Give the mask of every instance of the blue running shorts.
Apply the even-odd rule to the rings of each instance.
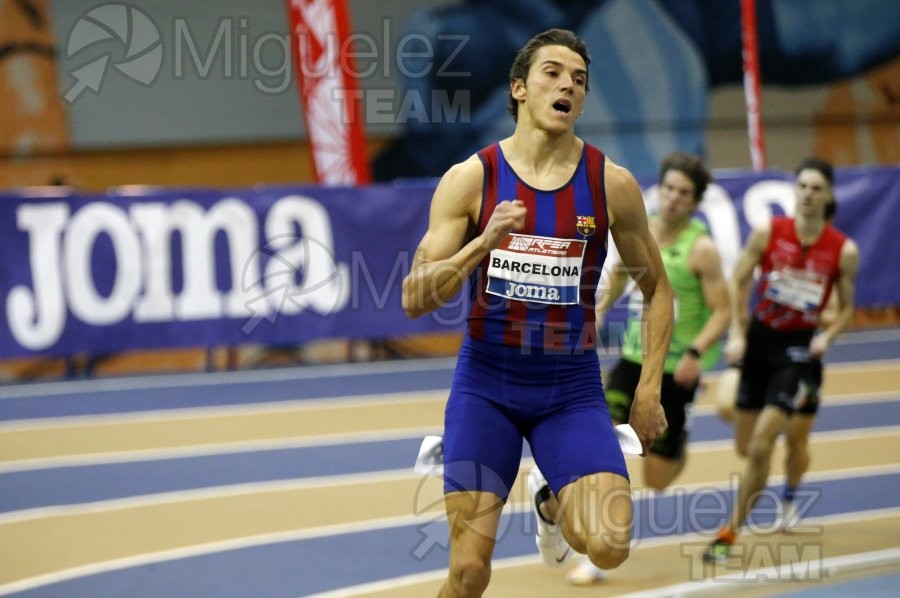
[[[595,351],[561,354],[530,350],[473,339],[467,335],[461,348],[445,412],[444,431],[444,492],[485,490],[506,499],[518,474],[524,439],[528,441],[534,458],[554,493],[579,478],[599,472],[612,472],[629,479],[624,457],[615,435],[601,383],[598,357]]]

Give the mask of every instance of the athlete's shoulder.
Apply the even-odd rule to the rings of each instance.
[[[610,192],[621,189],[640,189],[635,177],[628,169],[616,163],[608,157],[604,161],[604,176],[607,188]]]
[[[609,224],[612,228],[618,221],[641,222],[646,226],[646,209],[641,190],[633,174],[627,169],[607,158],[605,161],[604,174],[605,193],[609,216]]]
[[[606,156],[605,152],[596,146],[586,141],[581,140],[584,145],[584,153],[588,155],[593,155],[601,158]],[[606,162],[609,162],[608,157]]]
[[[842,244],[846,241],[850,239],[850,237],[842,231],[836,227],[831,224],[826,224],[824,231],[827,236],[832,239],[836,242]]]
[[[700,236],[704,235],[709,236],[710,234],[710,230],[708,224],[702,219],[698,217],[692,217],[688,223],[687,230],[693,234]]]
[[[455,185],[460,185],[464,188],[469,188],[473,186],[478,186],[479,190],[484,177],[485,168],[481,157],[479,153],[474,153],[465,160],[455,164],[450,167],[442,178],[442,183],[451,183]]]
[[[794,226],[794,219],[788,216],[780,215],[773,215],[769,221],[769,228],[773,231],[782,231]]]

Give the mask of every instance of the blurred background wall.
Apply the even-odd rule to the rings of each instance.
[[[127,184],[226,188],[315,182],[288,45],[286,0],[196,0],[186,3],[151,0],[128,2],[88,0],[0,0],[0,190],[56,184],[93,192]],[[576,132],[640,176],[654,176],[660,158],[674,148],[700,153],[714,169],[750,169],[743,81],[738,0],[618,0],[582,1],[348,0],[368,154],[376,181],[437,177],[451,164],[512,131],[513,122],[505,113],[508,69],[516,50],[533,34],[550,27],[574,28],[588,43],[593,56],[589,99]],[[787,170],[807,154],[818,154],[840,166],[900,164],[900,4],[892,0],[761,0],[757,3],[763,92],[762,111],[770,167]],[[334,355],[347,359],[357,348],[341,346]],[[405,352],[395,346],[375,353]],[[372,354],[371,346],[362,348],[362,358]]]
[[[143,0],[126,4],[93,0],[3,0],[0,23],[0,92],[3,102],[0,136],[0,186],[39,185],[62,180],[78,187],[99,189],[118,184],[221,185],[311,181],[311,173],[293,68],[284,55],[288,27],[284,0],[199,0],[189,3]],[[739,3],[710,0],[622,0],[559,2],[355,0],[348,2],[356,43],[369,152],[377,179],[438,175],[450,164],[513,128],[504,111],[507,70],[514,52],[534,32],[553,26],[572,27],[587,39],[593,53],[592,92],[578,132],[638,174],[654,173],[658,158],[675,147],[703,153],[714,168],[749,168],[741,68]],[[840,165],[897,163],[900,150],[900,4],[887,0],[760,0],[759,11],[764,123],[771,166],[789,168],[806,153],[819,153]],[[111,64],[93,89],[92,73],[78,70],[105,55]],[[123,31],[116,31],[109,10],[112,5],[129,9]],[[431,110],[433,100],[445,100],[443,113]]]

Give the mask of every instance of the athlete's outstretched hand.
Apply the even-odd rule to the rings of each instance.
[[[660,388],[647,388],[639,385],[635,393],[635,397],[629,417],[629,422],[640,440],[643,448],[642,457],[646,455],[654,440],[666,430],[667,423],[663,408],[660,403]]]
[[[746,338],[742,335],[730,334],[724,349],[725,360],[728,365],[734,365],[739,363],[743,358],[746,351]]]

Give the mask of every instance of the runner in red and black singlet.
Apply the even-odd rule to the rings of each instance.
[[[734,270],[732,295],[736,301],[726,353],[729,363],[741,362],[741,373],[734,417],[736,450],[739,454],[749,457],[732,512],[704,557],[708,560],[719,562],[726,560],[737,532],[743,524],[760,492],[765,488],[775,441],[782,432],[800,426],[800,434],[808,437],[818,405],[818,389],[809,387],[821,378],[821,359],[833,341],[848,325],[854,310],[854,279],[858,270],[858,250],[854,242],[826,222],[826,208],[833,199],[833,167],[819,158],[807,158],[796,169],[795,195],[796,203],[794,218],[773,218],[770,224],[752,232]],[[820,317],[833,289],[837,294],[839,310],[833,322],[817,333]],[[757,287],[758,301],[750,316],[747,311],[754,269],[759,266],[761,274]],[[786,469],[802,473],[808,463],[808,455],[792,452]]]

